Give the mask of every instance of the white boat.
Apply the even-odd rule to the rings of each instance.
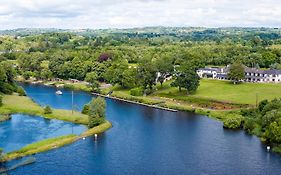
[[[58,90],[59,91],[56,91],[57,96],[58,95],[62,95],[63,94],[62,91]]]

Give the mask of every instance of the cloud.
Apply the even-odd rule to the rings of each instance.
[[[126,0],[80,0],[78,1],[68,0],[0,0],[0,29],[7,29],[23,27],[37,27],[76,28],[123,28],[132,27],[155,26],[194,26],[217,27],[241,26],[266,27],[281,27],[281,2],[278,0],[213,0]]]

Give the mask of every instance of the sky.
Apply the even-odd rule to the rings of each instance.
[[[23,28],[51,28],[74,29],[80,29],[89,28],[93,29],[108,28],[125,28],[155,26],[186,27],[277,27],[281,27],[281,0],[0,0],[0,30],[6,29]]]

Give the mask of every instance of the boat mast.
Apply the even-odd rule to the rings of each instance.
[[[73,105],[74,101],[73,90],[72,91],[72,115],[73,113]]]

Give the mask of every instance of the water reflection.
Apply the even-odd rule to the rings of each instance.
[[[39,141],[44,139],[56,137],[64,135],[72,134],[80,134],[87,129],[85,126],[79,125],[74,124],[57,120],[44,119],[44,118],[37,116],[26,115],[20,114],[13,114],[11,120],[4,122],[0,124],[0,148],[3,148],[5,152],[9,152],[17,150],[28,144]]]

